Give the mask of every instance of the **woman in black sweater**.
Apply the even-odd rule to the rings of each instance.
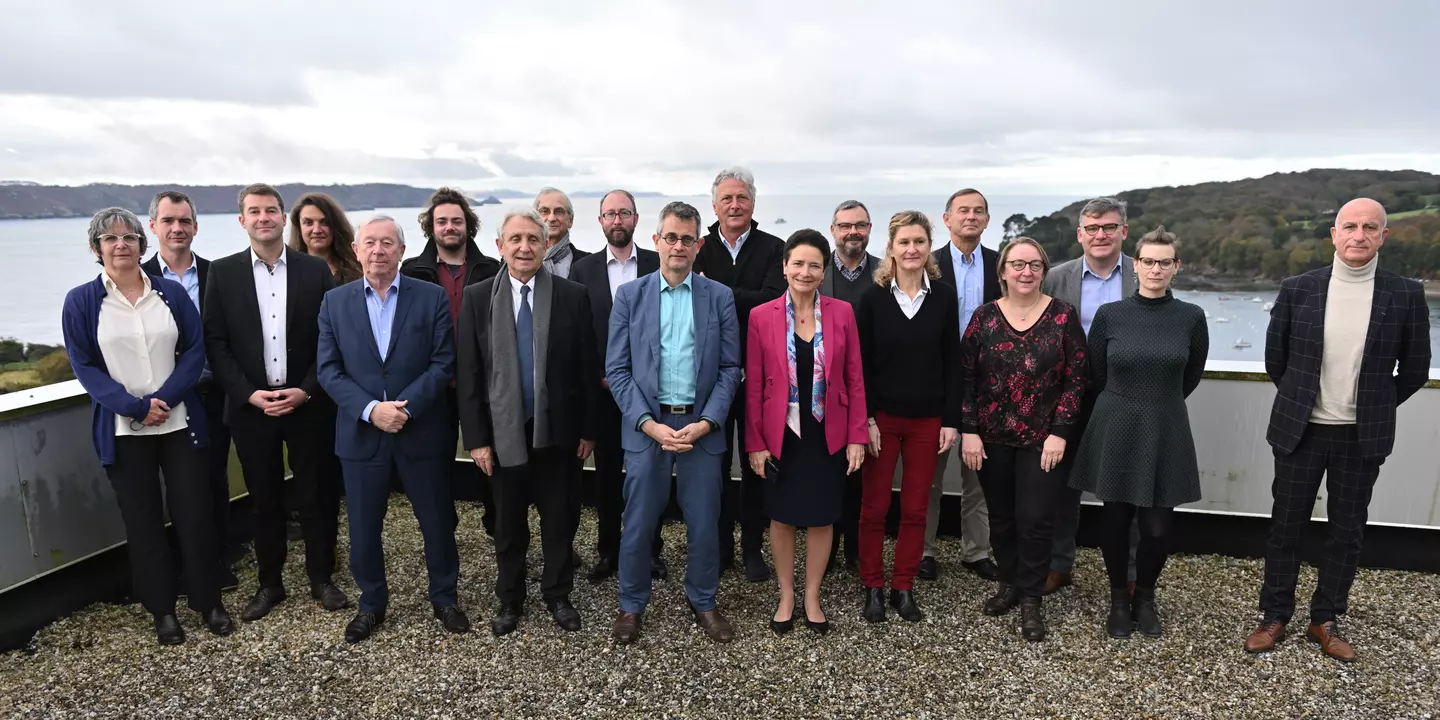
[[[913,583],[922,556],[930,488],[938,455],[948,451],[957,441],[961,401],[959,370],[960,350],[958,303],[955,288],[942,282],[930,252],[932,225],[920,211],[903,211],[890,218],[887,256],[874,273],[875,284],[862,295],[857,315],[867,405],[870,461],[863,466],[861,513],[859,524],[859,569],[866,592],[864,618],[871,623],[885,621],[883,548],[885,519],[889,509],[896,466],[903,454],[900,524],[890,581],[890,603],[904,620],[915,622],[923,617],[913,597]]]

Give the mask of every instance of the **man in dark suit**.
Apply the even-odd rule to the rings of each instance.
[[[457,354],[457,386],[465,447],[480,470],[492,477],[497,517],[495,539],[499,612],[490,625],[493,635],[502,636],[517,630],[526,594],[526,555],[530,541],[529,508],[533,503],[539,511],[544,564],[540,587],[547,609],[563,631],[581,630],[581,617],[569,600],[574,570],[570,555],[580,503],[578,462],[593,452],[595,432],[595,402],[600,384],[600,366],[594,345],[590,303],[583,286],[552,275],[543,268],[546,228],[539,214],[527,207],[508,211],[500,225],[497,247],[505,262],[505,273],[465,290]]]
[[[1360,554],[1371,494],[1382,463],[1394,448],[1397,407],[1425,384],[1430,364],[1428,308],[1421,284],[1378,268],[1378,253],[1388,234],[1385,211],[1379,203],[1361,197],[1342,206],[1330,231],[1336,255],[1331,265],[1283,280],[1266,334],[1265,369],[1277,388],[1267,435],[1275,456],[1274,502],[1260,602],[1262,625],[1246,639],[1245,651],[1257,654],[1274,648],[1294,612],[1301,534],[1309,523],[1322,478],[1327,485],[1327,539],[1320,560],[1306,636],[1331,657],[1346,663],[1356,659],[1354,648],[1337,634],[1336,619],[1345,613]]]
[[[782,273],[783,243],[781,239],[759,229],[753,218],[755,198],[754,176],[744,167],[731,167],[719,173],[712,184],[712,200],[717,222],[710,226],[694,263],[694,271],[701,276],[724,284],[732,290],[739,324],[740,366],[744,367],[748,319],[752,309],[780,296],[787,287]],[[762,582],[769,578],[769,570],[762,553],[765,530],[768,526],[763,503],[763,482],[744,459],[740,458],[741,484],[725,482],[720,521],[720,561],[722,571],[734,565],[734,525],[741,524],[741,546],[747,581]],[[735,402],[731,407],[726,429],[727,450],[721,459],[723,480],[728,480],[737,442],[744,439],[744,402]],[[736,390],[736,397],[744,398],[743,373],[741,387]]]
[[[332,583],[336,553],[339,482],[323,458],[332,452],[333,436],[329,429],[335,410],[316,379],[317,319],[324,293],[335,285],[325,260],[286,248],[282,239],[286,219],[281,195],[270,185],[254,184],[241,191],[239,220],[250,239],[250,249],[211,262],[203,313],[207,354],[212,371],[227,396],[226,422],[230,426],[252,505],[259,588],[241,615],[245,622],[260,620],[287,597],[281,578],[286,555],[285,458],[281,448],[287,449],[306,554],[306,569],[312,597],[332,612],[348,605],[348,598]]]
[[[572,244],[570,234],[575,219],[573,205],[565,193],[554,187],[545,187],[538,192],[533,202],[533,207],[546,223],[549,237],[543,263],[546,270],[555,276],[569,279],[574,263],[591,254],[579,249]]]
[[[190,198],[183,192],[170,190],[156,193],[149,207],[149,227],[157,240],[158,252],[141,266],[146,274],[176,281],[183,286],[198,312],[202,312],[210,262],[192,251],[193,240],[198,231],[197,213]],[[224,421],[224,392],[214,381],[208,362],[196,389],[204,410],[209,438],[207,453],[207,476],[211,484],[212,504],[211,519],[217,541],[217,555],[220,559],[220,576],[222,592],[238,589],[238,579],[226,558],[229,550],[229,520],[231,495],[228,478],[230,432]]]
[[[608,380],[603,379],[603,362],[609,335],[609,320],[614,295],[621,286],[658,270],[660,257],[657,252],[637,247],[633,240],[639,219],[633,194],[617,189],[606,194],[601,201],[599,221],[607,243],[606,249],[576,261],[572,267],[571,279],[585,286],[592,310],[597,357],[601,360],[602,388],[597,400],[597,433],[594,457],[596,476],[596,505],[598,520],[597,559],[587,575],[590,582],[598,583],[618,570],[622,511],[624,506],[623,487],[624,454],[620,442],[620,411],[609,391]],[[662,579],[668,576],[668,569],[661,558],[662,542],[658,523],[652,545],[651,578]]]
[[[318,380],[335,401],[335,451],[342,462],[350,532],[350,568],[361,593],[358,613],[345,629],[345,640],[351,644],[367,639],[384,620],[389,598],[382,539],[392,475],[398,473],[422,532],[433,614],[448,632],[468,633],[470,621],[459,607],[457,590],[459,566],[448,466],[455,461],[443,396],[455,369],[453,327],[445,292],[438,286],[399,275],[397,266],[404,253],[404,233],[393,218],[379,214],[357,227],[355,249],[365,277],[327,293],[319,315]]]
[[[400,274],[442,286],[446,293],[452,318],[457,333],[464,288],[495,276],[500,271],[500,262],[482,254],[475,240],[481,223],[462,192],[451,188],[440,188],[433,192],[419,218],[420,226],[426,237],[426,244],[419,255],[404,261],[400,268]],[[489,484],[468,473],[464,478],[476,490],[484,511],[482,525],[489,536],[494,537],[494,521],[493,502]],[[445,390],[446,405],[450,420],[450,445],[458,449],[460,424],[454,379]]]
[[[990,220],[988,201],[979,190],[964,188],[951,194],[942,217],[951,241],[932,253],[943,281],[955,288],[959,302],[959,331],[963,336],[976,309],[982,304],[998,300],[1001,295],[997,274],[998,253],[981,245],[982,236]],[[990,556],[988,508],[977,473],[961,464],[961,535],[962,565],[984,580],[994,581],[1000,580],[1000,571]],[[938,576],[936,535],[938,530],[943,491],[943,479],[951,453],[947,452],[938,457],[929,501],[924,552],[917,574],[920,579],[935,580]]]

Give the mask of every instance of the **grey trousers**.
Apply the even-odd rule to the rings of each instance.
[[[989,519],[987,503],[976,472],[961,465],[961,538],[962,558],[963,562],[973,562],[990,557]],[[932,485],[927,517],[924,557],[937,557],[936,539],[938,530],[944,476],[949,458],[959,453],[958,442],[953,450],[938,457]]]

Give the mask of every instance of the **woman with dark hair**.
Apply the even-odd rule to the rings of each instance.
[[[1083,437],[1069,481],[1073,489],[1090,491],[1105,503],[1100,544],[1110,580],[1111,600],[1106,630],[1111,637],[1128,638],[1136,625],[1146,636],[1159,637],[1164,630],[1155,607],[1155,586],[1167,558],[1174,507],[1201,499],[1196,453],[1185,401],[1201,380],[1208,352],[1208,328],[1202,308],[1173,298],[1169,285],[1180,268],[1178,239],[1161,225],[1138,240],[1134,263],[1139,287],[1136,294],[1098,309],[1088,337],[1090,393],[1096,397],[1088,432]],[[1138,514],[1140,535],[1136,558],[1136,576],[1133,600],[1127,587],[1132,521]]]
[[[321,193],[306,193],[295,203],[290,216],[291,231],[288,246],[295,251],[325,258],[339,286],[360,278],[363,274],[353,248],[354,230],[340,204],[328,195]]]
[[[1000,251],[997,273],[1003,297],[977,309],[964,336],[962,358],[964,396],[961,456],[967,466],[977,471],[989,510],[992,547],[1002,575],[998,592],[983,605],[986,614],[999,617],[1020,604],[1022,634],[1028,641],[1044,640],[1046,629],[1040,603],[1050,559],[1055,510],[1066,480],[1059,467],[1079,411],[1085,387],[1086,354],[1085,335],[1075,307],[1043,293],[1042,282],[1049,267],[1047,254],[1033,238],[1021,237],[1011,241]]]
[[[861,295],[857,316],[868,411],[868,445],[872,460],[864,464],[859,529],[859,568],[866,595],[863,615],[869,623],[886,620],[883,553],[885,522],[889,510],[896,467],[903,457],[900,497],[900,523],[890,580],[890,604],[906,621],[917,622],[924,617],[913,595],[913,584],[923,553],[930,489],[938,455],[949,451],[957,439],[961,408],[959,308],[955,287],[943,282],[931,253],[932,225],[922,212],[911,210],[898,213],[890,218],[886,257],[874,271],[874,284]]]
[[[751,468],[765,481],[766,514],[771,518],[771,545],[781,596],[769,628],[782,635],[794,626],[794,570],[797,527],[806,527],[806,575],[804,617],[806,625],[823,636],[830,628],[820,603],[821,586],[833,539],[833,524],[840,519],[845,476],[860,468],[868,440],[862,367],[854,312],[848,303],[819,295],[818,290],[829,263],[829,245],[820,233],[806,228],[793,234],[784,245],[783,273],[789,287],[784,296],[752,309],[747,330],[745,443]]]
[[[76,377],[92,399],[92,442],[114,491],[124,525],[132,570],[132,592],[152,615],[159,643],[169,645],[184,643],[185,635],[176,617],[177,573],[165,527],[167,509],[176,531],[186,572],[188,605],[202,615],[211,633],[228,636],[235,628],[221,601],[217,544],[211,519],[211,491],[204,449],[208,444],[204,411],[195,389],[205,364],[202,322],[184,287],[178,282],[143,273],[139,262],[146,248],[145,228],[134,214],[121,208],[107,208],[94,215],[87,230],[90,248],[103,268],[97,278],[72,289],[66,296],[61,320],[65,346]]]

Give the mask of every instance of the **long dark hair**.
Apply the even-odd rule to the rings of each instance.
[[[343,209],[336,200],[323,193],[306,193],[295,203],[290,216],[291,230],[288,245],[291,249],[302,253],[311,254],[304,241],[300,218],[301,210],[310,205],[320,210],[330,228],[331,240],[330,251],[336,259],[338,283],[343,284],[360,278],[364,274],[353,249],[354,231]]]

